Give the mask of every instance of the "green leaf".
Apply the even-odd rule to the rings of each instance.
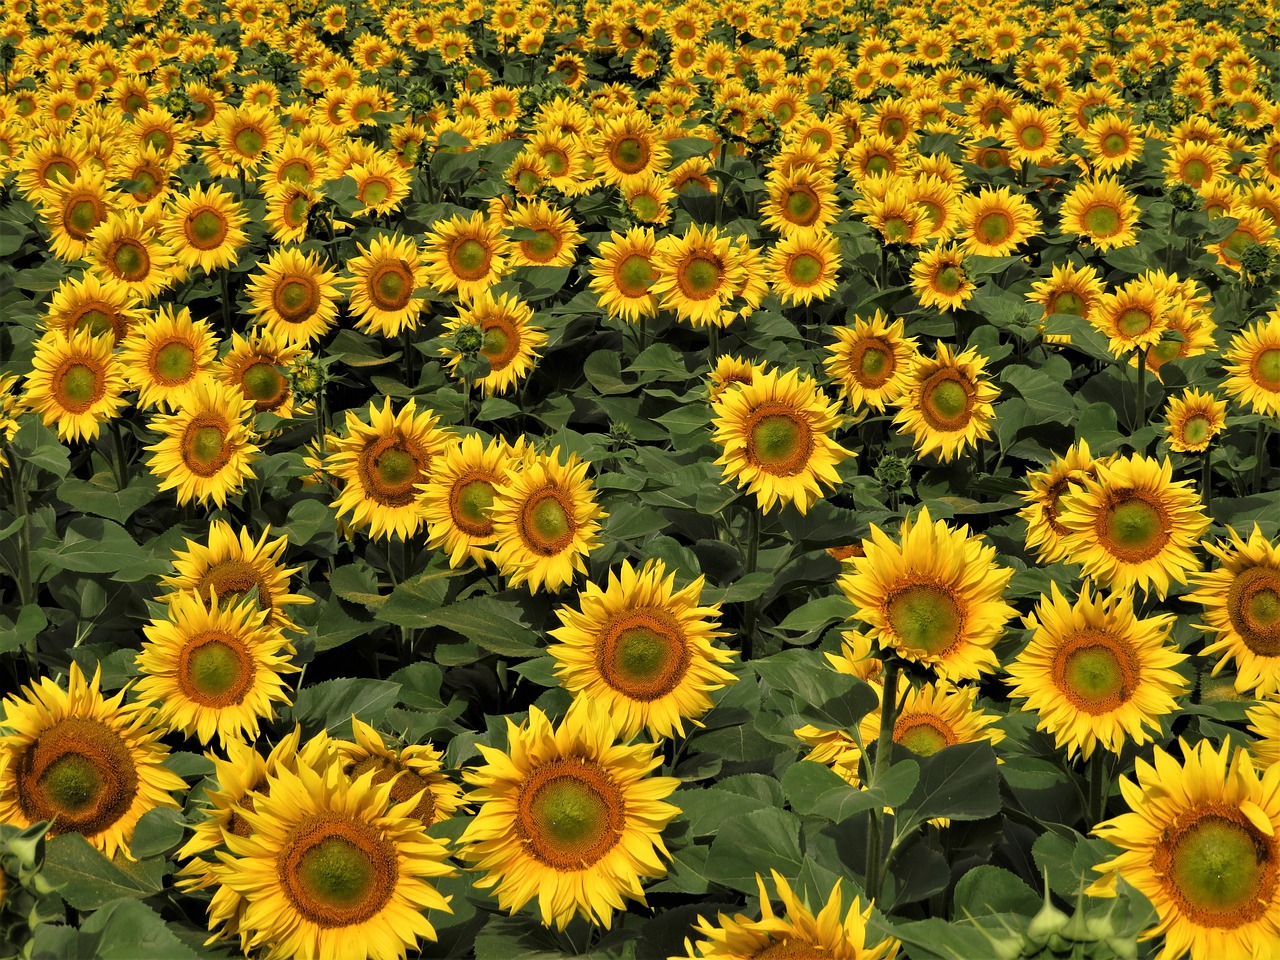
[[[83,923],[78,934],[81,941],[89,937],[97,938],[93,955],[100,960],[199,960],[204,951],[198,953],[180,941],[163,918],[148,905],[134,900],[118,900],[106,904]]]
[[[993,816],[999,812],[1001,806],[995,754],[988,741],[947,746],[932,756],[919,758],[920,781],[898,813],[896,832],[902,837],[927,820],[944,817],[954,820],[978,820]]]
[[[350,719],[353,715],[365,722],[375,726],[380,723],[388,708],[395,704],[399,696],[401,685],[396,682],[367,679],[341,678],[305,687],[297,695],[292,711],[295,719],[311,733],[322,728],[334,736],[347,737],[351,735]]]
[[[70,461],[68,449],[58,441],[56,433],[43,425],[39,418],[28,418],[23,421],[14,439],[15,447],[24,464],[36,466],[63,479],[70,470]]]
[[[437,615],[444,602],[450,579],[462,572],[445,567],[427,570],[397,585],[375,614],[376,619],[409,628],[434,625],[429,619]]]
[[[760,797],[747,796],[717,787],[702,788],[683,788],[669,798],[670,802],[681,808],[684,817],[689,823],[690,835],[695,837],[714,836],[725,822],[725,812],[732,809],[735,814],[771,808],[772,804]]]
[[[180,811],[168,808],[154,808],[144,813],[136,825],[130,848],[132,855],[141,860],[156,856],[166,855],[176,849],[181,842],[185,831],[185,823]]]
[[[53,570],[67,570],[83,573],[119,573],[128,576],[140,567],[149,567],[150,559],[123,527],[112,521],[94,517],[81,516],[72,520],[58,547],[54,548],[42,547],[35,554]]]
[[[955,886],[953,916],[978,916],[997,913],[1014,913],[1033,917],[1043,905],[1043,899],[1022,880],[1010,871],[991,865],[981,865],[967,872]]]
[[[947,922],[936,917],[926,920],[894,925],[893,932],[907,948],[910,960],[975,960],[979,958],[992,958],[1002,955],[997,952],[990,936],[976,925],[965,925]],[[1003,942],[1022,944],[1021,935],[1011,935],[1002,938]]]
[[[910,794],[919,779],[919,766],[912,760],[901,760],[892,765],[880,785],[873,789],[852,786],[823,764],[805,760],[792,765],[782,777],[782,786],[793,809],[800,814],[819,817],[839,823],[857,814],[874,808],[899,806]]]
[[[800,716],[833,730],[850,728],[877,705],[877,697],[870,685],[855,677],[832,670],[821,655],[811,650],[789,650],[764,659],[752,662],[751,666],[770,687],[793,694]]]
[[[116,490],[114,479],[110,473],[98,473],[91,482],[68,477],[57,488],[58,498],[78,511],[104,517],[122,524],[140,508],[154,501],[158,494],[158,485],[155,477],[149,471],[140,473],[136,472],[124,490]]]
[[[847,598],[840,594],[818,598],[803,604],[790,612],[777,627],[778,631],[811,635],[815,635],[833,623],[845,621],[853,612],[853,606]]]
[[[630,392],[632,388],[622,378],[619,354],[614,350],[598,350],[588,356],[583,366],[583,373],[590,384],[601,394],[617,394]]]
[[[489,596],[475,596],[439,609],[423,611],[415,616],[405,614],[401,625],[416,627],[443,627],[458,633],[482,647],[501,656],[528,657],[539,655],[542,651],[538,643],[538,634],[524,622],[524,611],[516,602]],[[379,613],[380,619],[391,605],[389,600]]]
[[[52,838],[46,846],[46,854],[43,871],[45,878],[59,888],[60,895],[73,907],[80,910],[94,910],[110,901],[120,898],[143,898],[159,892],[163,886],[164,860],[156,859],[131,862],[118,853],[114,860],[109,860],[80,834],[70,833]]]
[[[353,563],[336,568],[329,579],[334,594],[350,602],[372,607],[381,606],[388,598],[379,591],[375,572],[367,564]]]
[[[30,643],[47,627],[48,621],[44,610],[36,604],[28,604],[20,610],[16,621],[10,629],[0,629],[0,654],[15,651]]]
[[[803,865],[804,858],[799,845],[800,822],[795,815],[782,810],[766,808],[734,818],[723,825],[712,844],[705,868],[706,876],[711,880],[747,893],[756,892],[756,873],[766,874],[772,868],[789,877],[796,877]]]
[[[722,587],[709,587],[704,589],[701,595],[701,604],[747,602],[762,597],[773,583],[774,577],[769,573],[760,571],[746,575],[734,582]]]
[[[441,708],[445,706],[440,693],[443,676],[442,672],[436,664],[420,662],[409,665],[394,672],[389,679],[401,685],[400,702],[409,707],[428,710]]]

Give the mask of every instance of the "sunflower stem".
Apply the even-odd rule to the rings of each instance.
[[[890,754],[894,727],[896,722],[897,692],[900,663],[896,657],[890,656],[884,664],[884,683],[881,707],[881,722],[876,744],[869,786],[873,788],[882,782],[890,766]],[[882,853],[883,810],[873,807],[870,812],[870,817],[865,875],[866,879],[865,888],[869,901],[878,901],[884,876],[883,871],[886,866]]]
[[[761,513],[757,504],[751,503],[748,507],[746,522],[746,540],[744,560],[744,575],[749,575],[755,572],[758,564],[758,555],[761,527]],[[752,659],[755,635],[759,612],[759,598],[745,601],[743,615],[742,658],[744,662]]]
[[[20,606],[25,607],[35,601],[31,572],[30,515],[23,472],[23,461],[19,459],[13,446],[9,443],[6,458],[8,462],[12,509],[20,524],[18,537],[17,582]],[[34,658],[34,639],[31,650],[27,653],[30,660]]]
[[[1255,436],[1254,459],[1250,489],[1253,494],[1262,493],[1263,462],[1266,451],[1266,446],[1269,430],[1268,424],[1260,421],[1257,426]]]
[[[1212,497],[1212,477],[1211,448],[1207,448],[1202,452],[1200,485],[1204,509],[1206,514],[1210,512]]]
[[[464,389],[463,400],[463,404],[464,426],[469,428],[472,424],[473,414],[472,382],[470,377],[464,377],[463,382]]]
[[[1088,809],[1086,813],[1088,824],[1091,828],[1097,826],[1105,818],[1106,790],[1105,752],[1096,746],[1089,759],[1087,775],[1088,783]]]
[[[113,418],[109,421],[113,442],[113,451],[112,464],[118,492],[124,490],[127,485],[129,477],[128,462],[123,439],[122,432],[118,418]]]
[[[1135,432],[1145,427],[1146,423],[1146,356],[1144,350],[1138,349],[1134,351],[1137,364],[1134,428]]]
[[[718,358],[720,354],[719,343],[719,329],[716,325],[712,324],[708,326],[708,345],[707,349],[708,357],[708,364],[711,370],[715,369]]]
[[[718,231],[722,221],[725,194],[727,190],[727,181],[723,179],[717,184],[715,207],[715,225]],[[720,145],[716,168],[723,173],[727,173],[726,164],[728,142],[722,138]]]
[[[230,339],[232,335],[232,316],[230,282],[230,272],[228,268],[220,271],[221,297],[222,316],[225,336]]]

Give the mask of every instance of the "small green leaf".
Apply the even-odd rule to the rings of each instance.
[[[1010,871],[991,865],[981,865],[967,872],[958,882],[955,887],[953,916],[979,916],[996,913],[1015,913],[1033,917],[1043,905],[1042,896],[1034,891],[1023,881]]]
[[[166,855],[176,849],[181,842],[185,831],[185,823],[180,812],[169,808],[154,808],[144,813],[136,825],[130,848],[133,856],[141,860],[154,856]]]
[[[163,886],[164,860],[155,859],[131,862],[118,853],[114,860],[109,860],[80,834],[70,833],[55,837],[47,843],[44,870],[45,877],[58,888],[61,896],[73,907],[80,910],[93,910],[110,901],[120,898],[143,898],[159,892]]]

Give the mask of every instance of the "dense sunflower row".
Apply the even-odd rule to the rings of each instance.
[[[47,844],[5,860],[4,929],[13,949],[67,955],[136,933],[121,916],[132,891],[171,956],[200,947],[266,957],[512,956],[524,951],[721,958],[1037,955],[1088,943],[1091,955],[1183,957],[1275,955],[1280,938],[1280,494],[1270,469],[1280,400],[1280,140],[1271,6],[963,7],[953,3],[428,3],[347,5],[6,0],[0,22],[3,336],[0,394],[4,656],[14,681],[0,731],[0,823],[49,826]],[[25,872],[33,856],[84,923],[46,924],[21,896],[51,896]],[[1071,925],[1049,904],[1050,891],[1078,908]]]

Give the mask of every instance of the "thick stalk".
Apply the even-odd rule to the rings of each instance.
[[[1253,468],[1250,489],[1253,494],[1262,493],[1263,461],[1265,456],[1267,439],[1270,427],[1264,422],[1259,422],[1256,429],[1254,455],[1255,460]]]
[[[714,370],[720,354],[719,341],[719,328],[714,324],[708,325],[708,346],[707,350],[708,360],[708,364],[711,370]]]
[[[744,561],[745,576],[755,572],[757,567],[761,522],[761,513],[757,503],[751,502],[748,506],[746,522],[746,539]],[[759,597],[745,602],[743,613],[743,631],[741,652],[743,661],[748,661],[753,657],[755,635],[759,612]]]
[[[113,470],[118,490],[124,490],[129,480],[128,461],[120,423],[118,418],[113,418],[109,421],[113,442],[113,456],[112,460]]]
[[[1137,364],[1134,428],[1135,432],[1146,426],[1146,399],[1145,395],[1146,381],[1146,355],[1144,350],[1138,348],[1135,352]]]
[[[890,656],[884,664],[884,685],[882,697],[880,730],[877,738],[869,787],[875,787],[882,782],[890,767],[890,754],[897,709],[897,688],[900,665],[896,657]],[[885,813],[879,808],[873,806],[870,816],[865,877],[865,889],[869,900],[874,902],[879,899],[886,865],[882,853],[882,833]]]
[[[1088,762],[1088,808],[1086,815],[1090,827],[1096,827],[1105,818],[1106,788],[1105,751],[1101,749],[1095,743],[1095,748]]]
[[[229,340],[232,335],[232,305],[230,287],[230,269],[223,269],[220,273],[221,295],[223,324],[225,336]]]
[[[1200,485],[1203,505],[1206,515],[1210,512],[1212,497],[1212,484],[1211,447],[1202,452]]]
[[[34,602],[35,598],[31,574],[30,516],[23,473],[23,464],[10,444],[7,453],[12,508],[21,525],[18,532],[17,582],[20,605],[24,607]]]

